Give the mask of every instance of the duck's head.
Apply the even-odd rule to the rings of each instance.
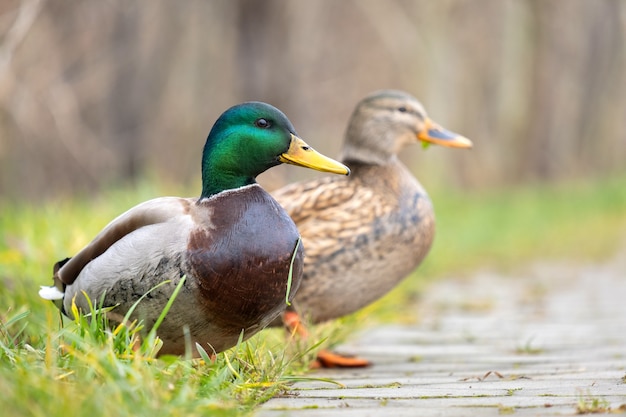
[[[247,102],[230,108],[219,117],[212,128],[205,144],[202,159],[202,178],[203,186],[202,197],[208,197],[223,191],[254,183],[255,177],[271,167],[284,163],[292,164],[326,172],[349,175],[349,169],[344,165],[317,152],[298,137],[292,124],[280,110],[268,104],[260,102]]]
[[[342,161],[357,161],[378,164],[384,164],[396,155],[406,146],[420,141],[450,147],[469,148],[473,145],[469,139],[440,127],[428,117],[421,103],[411,95],[402,91],[392,90],[382,90],[372,93],[359,102],[353,113],[348,126],[342,156]]]

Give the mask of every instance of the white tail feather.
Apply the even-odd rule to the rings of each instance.
[[[41,286],[39,292],[39,296],[44,299],[51,300],[58,300],[63,299],[64,295],[64,293],[60,291],[54,286]]]

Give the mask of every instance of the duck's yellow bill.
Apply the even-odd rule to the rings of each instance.
[[[324,172],[329,172],[338,174],[349,175],[350,171],[348,167],[341,163],[321,154],[316,151],[300,138],[292,134],[290,146],[287,151],[279,156],[279,161],[285,163],[309,168]]]
[[[417,134],[419,140],[430,143],[448,147],[463,148],[471,148],[473,145],[470,140],[460,135],[443,128],[428,118],[425,121],[425,128]]]

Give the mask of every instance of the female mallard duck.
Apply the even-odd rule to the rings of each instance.
[[[303,279],[293,305],[296,311],[314,323],[340,317],[358,310],[383,296],[418,266],[428,252],[433,239],[435,224],[432,204],[424,189],[396,156],[408,145],[420,141],[451,147],[468,148],[473,145],[468,139],[443,129],[429,119],[422,105],[413,96],[400,91],[385,90],[371,93],[357,105],[348,125],[341,161],[351,168],[350,178],[330,177],[284,186],[273,194],[298,226],[306,251]],[[367,364],[362,361],[344,361],[323,351],[319,358],[322,363],[331,366],[358,366]],[[288,326],[303,328],[296,314],[287,311],[284,318]]]
[[[181,354],[185,352],[184,326],[188,328],[190,339],[215,352],[220,352],[236,344],[243,330],[245,340],[271,322],[286,306],[286,295],[291,299],[299,286],[303,264],[303,255],[296,226],[277,202],[255,182],[255,176],[282,162],[334,173],[349,174],[347,167],[316,152],[297,136],[291,123],[281,111],[265,103],[251,102],[235,106],[223,113],[215,123],[207,139],[202,156],[202,192],[199,198],[162,197],[142,203],[113,220],[78,255],[55,266],[54,287],[42,287],[41,296],[50,299],[63,299],[64,312],[71,315],[73,302],[81,311],[89,311],[89,299],[95,305],[116,306],[114,312],[123,316],[143,294],[150,293],[138,305],[132,317],[143,319],[147,329],[151,328],[183,276],[187,278],[157,334],[164,342],[159,354]],[[291,291],[287,294],[289,268],[293,271]]]

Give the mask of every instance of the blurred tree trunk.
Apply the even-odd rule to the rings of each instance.
[[[290,78],[290,57],[286,52],[285,47],[288,42],[286,38],[286,22],[285,13],[286,5],[284,0],[266,0],[262,4],[255,0],[236,0],[237,19],[235,23],[239,33],[235,45],[237,56],[237,88],[240,95],[254,99],[262,98],[267,101],[279,106],[287,100],[289,94]],[[271,66],[259,64],[266,61],[272,62]]]
[[[138,7],[135,2],[119,4],[120,11],[115,15],[109,45],[110,50],[108,54],[117,67],[113,74],[109,99],[107,104],[108,122],[106,128],[111,141],[117,149],[117,154],[120,161],[118,176],[130,180],[135,180],[140,169],[139,146],[139,134],[138,130],[143,115],[141,109],[146,103],[142,101],[141,85],[143,82],[142,77],[149,77],[154,72],[140,73],[141,66],[139,60],[140,55],[139,40],[141,24]]]
[[[601,170],[609,154],[599,159],[594,156],[598,151],[615,143],[617,131],[610,133],[606,131],[604,137],[597,136],[605,122],[605,114],[611,110],[607,107],[617,105],[626,113],[624,100],[609,101],[611,90],[623,88],[624,79],[623,65],[624,45],[624,29],[619,20],[620,8],[624,7],[623,3],[613,1],[597,2],[561,2],[533,0],[531,6],[533,41],[530,45],[533,49],[534,59],[532,88],[530,97],[531,115],[524,138],[525,144],[522,172],[526,178],[531,177],[547,180],[574,174],[579,170]]]

